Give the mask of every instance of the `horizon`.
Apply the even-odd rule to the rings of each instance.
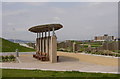
[[[66,40],[70,40],[73,41],[71,40],[78,41],[85,41],[92,40],[90,41],[94,40],[94,38],[92,39],[86,39],[82,40],[76,39],[70,39],[60,40],[56,40],[59,42],[68,41]],[[33,40],[29,40],[19,39],[13,39],[0,37],[1,38],[8,40],[15,40],[26,41],[35,42],[36,40],[37,39]],[[115,39],[120,37],[114,37]]]

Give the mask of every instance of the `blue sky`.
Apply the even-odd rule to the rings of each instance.
[[[36,35],[35,34],[28,31],[29,28],[35,25],[45,24],[52,23],[58,23],[62,24],[64,28],[56,32],[59,41],[71,39],[79,40],[92,39],[96,36],[106,34],[113,35],[117,37],[118,33],[118,11],[117,2],[3,2],[2,7],[2,13],[3,13],[2,17],[3,29],[2,27],[3,32],[2,35],[4,38],[13,39],[31,40],[35,40]]]

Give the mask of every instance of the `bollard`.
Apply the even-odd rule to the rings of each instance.
[[[19,57],[19,53],[17,48],[16,51],[16,56]]]

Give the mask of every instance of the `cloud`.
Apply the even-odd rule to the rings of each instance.
[[[42,6],[47,5],[47,2],[27,2],[25,3],[24,4],[24,5],[35,6]]]
[[[58,40],[75,39],[82,40],[87,39],[91,39],[95,36],[98,35],[102,35],[105,33],[112,35],[117,36],[117,32],[118,28],[117,23],[117,12],[118,8],[117,7],[117,3],[88,3],[77,3],[77,6],[76,3],[62,3],[62,5],[59,3],[48,3],[42,6],[41,6],[38,4],[26,4],[26,1],[25,3],[22,3],[15,7],[13,7],[19,3],[15,3],[15,4],[9,6],[9,8],[4,7],[3,14],[7,16],[3,16],[3,28],[4,32],[3,33],[4,37],[7,37],[12,38],[12,36],[10,36],[15,34],[12,32],[12,28],[15,27],[16,29],[16,38],[20,39],[33,40],[34,40],[34,36],[33,33],[28,32],[28,28],[33,27],[31,26],[37,25],[49,23],[61,23],[63,26],[63,30],[62,28],[59,32],[57,31],[56,33],[58,37]],[[73,7],[68,7],[71,6]],[[24,4],[24,7],[23,5]]]
[[[2,0],[2,2],[50,2],[52,0]]]
[[[58,17],[52,17],[54,18],[52,19],[57,21],[61,19]]]
[[[13,23],[7,23],[8,26],[13,26],[15,24]]]
[[[101,5],[103,3],[101,2],[94,2],[92,3],[93,2],[89,3],[88,4],[89,7]]]
[[[118,2],[120,0],[2,0],[2,2]]]
[[[65,14],[66,12],[63,8],[53,7],[51,7],[51,10],[56,13],[59,14]]]
[[[10,11],[5,11],[3,14],[3,16],[7,16],[16,15],[23,14],[27,12],[27,10],[26,10],[22,9],[24,10],[20,10]]]
[[[4,2],[5,7],[6,6],[9,5],[13,5],[17,3],[14,2]]]
[[[2,37],[2,3],[0,1],[0,37]]]

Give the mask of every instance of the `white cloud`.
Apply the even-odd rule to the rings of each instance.
[[[13,26],[15,24],[13,23],[7,23],[8,26]]]
[[[63,8],[53,7],[52,8],[51,7],[52,11],[58,14],[65,14],[66,12]]]
[[[59,5],[59,3],[51,3],[53,4],[49,3],[47,4],[51,6],[41,7],[37,6],[37,3],[35,8],[33,7],[32,10],[29,6],[29,5],[34,6],[36,4],[29,4],[21,8],[17,8],[17,7],[12,11],[11,12],[11,7],[13,8],[14,5],[10,5],[12,6],[8,9],[4,8],[4,13],[6,13],[6,15],[11,15],[3,17],[4,23],[4,33],[3,33],[5,36],[6,37],[12,38],[13,33],[11,28],[14,27],[16,28],[16,33],[20,33],[18,34],[16,34],[16,38],[21,39],[21,38],[26,39],[33,39],[34,41],[33,34],[33,33],[28,34],[28,28],[33,26],[34,25],[50,23],[62,23],[64,27],[58,32],[57,33],[59,39],[57,40],[74,39],[89,39],[93,37],[97,34],[98,35],[102,35],[105,33],[107,33],[115,36],[116,34],[116,30],[118,30],[118,26],[116,25],[117,21],[117,10],[118,10],[116,6],[117,6],[116,3],[79,3],[81,4],[76,6],[74,3],[63,3],[63,6]],[[66,7],[66,6],[70,5],[68,6],[72,5],[72,7]],[[10,27],[7,25],[11,25],[12,27]],[[12,23],[14,23],[14,25],[12,26]],[[14,14],[15,15],[17,16],[14,17]],[[11,16],[12,14],[13,16]],[[11,29],[11,33],[10,31]],[[65,9],[64,7],[65,6]]]
[[[13,11],[8,11],[4,12],[3,16],[8,16],[21,14],[27,12],[27,10],[17,10]]]
[[[102,4],[101,2],[93,2],[92,4],[92,2],[88,4],[89,7],[96,6]]]
[[[119,2],[119,0],[2,0],[2,2]]]
[[[54,18],[52,19],[57,21],[61,19],[58,17],[52,17]]]
[[[6,2],[3,4],[7,6],[8,5],[13,5],[17,3],[14,2]]]
[[[52,0],[2,0],[2,2],[50,2]]]
[[[2,37],[2,3],[0,1],[0,37]]]
[[[26,4],[24,5],[35,6],[43,6],[47,4],[47,2],[27,2],[23,4]]]

